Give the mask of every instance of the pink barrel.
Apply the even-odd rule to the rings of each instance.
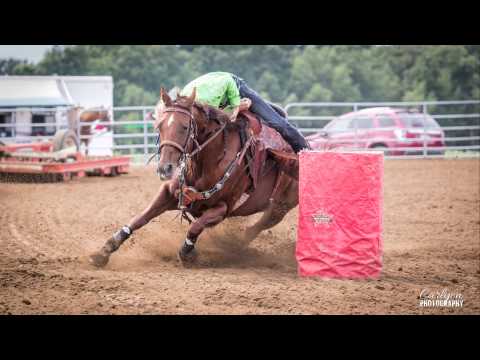
[[[296,256],[300,276],[318,276],[328,278],[375,278],[379,276],[382,268],[382,250],[383,246],[382,231],[383,209],[383,152],[322,152],[311,151],[300,153],[299,188],[299,211]]]

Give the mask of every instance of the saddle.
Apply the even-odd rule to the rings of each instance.
[[[257,187],[258,179],[267,169],[263,168],[269,155],[273,158],[283,172],[297,180],[298,180],[298,156],[291,147],[276,130],[266,125],[254,114],[247,110],[239,113],[239,118],[243,118],[247,125],[248,132],[254,137],[253,144],[250,148],[249,155],[247,159],[249,163],[249,170],[253,185],[253,189]]]

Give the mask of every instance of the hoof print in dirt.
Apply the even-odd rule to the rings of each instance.
[[[90,263],[96,267],[100,268],[106,266],[109,260],[109,256],[101,253],[93,253],[89,258]]]

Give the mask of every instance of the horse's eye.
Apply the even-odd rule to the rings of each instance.
[[[184,130],[187,130],[189,128],[186,126],[182,126],[183,131]]]

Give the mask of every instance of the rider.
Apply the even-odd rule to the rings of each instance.
[[[290,144],[296,153],[305,148],[310,149],[309,144],[299,131],[277,112],[253,90],[249,87],[244,80],[233,74],[226,72],[210,72],[199,77],[187,84],[181,92],[181,95],[190,95],[195,87],[196,89],[196,100],[232,113],[230,117],[231,121],[235,121],[239,111],[245,110],[249,108],[254,113],[260,116],[267,125],[273,128],[280,133],[285,140]]]

